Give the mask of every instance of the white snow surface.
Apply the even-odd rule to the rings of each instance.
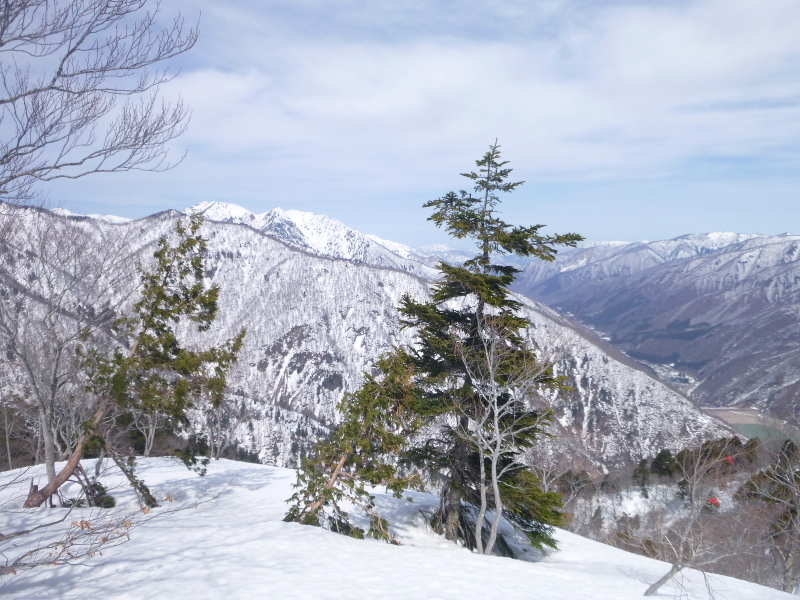
[[[246,225],[279,239],[288,244],[320,256],[349,260],[372,265],[398,269],[429,278],[437,277],[437,271],[428,263],[434,263],[425,254],[399,243],[364,234],[330,217],[291,209],[287,210],[277,207],[262,214],[255,214],[236,204],[217,202],[202,202],[185,209],[186,214],[201,213],[206,220]]]
[[[68,217],[87,217],[93,219],[101,220],[113,224],[121,224],[130,222],[133,219],[112,215],[106,215],[94,214],[82,215],[63,208],[54,208],[52,212],[61,216]]]
[[[12,598],[105,599],[312,599],[462,599],[613,600],[640,599],[647,586],[669,570],[666,563],[631,554],[560,530],[556,533],[560,550],[543,557],[531,550],[531,561],[476,555],[426,530],[421,511],[429,511],[437,504],[434,496],[408,491],[411,501],[394,499],[376,492],[377,504],[403,545],[398,547],[372,540],[356,540],[316,528],[282,521],[296,476],[293,470],[221,460],[211,463],[207,477],[200,478],[170,458],[140,459],[140,474],[164,506],[153,510],[130,534],[130,541],[72,565],[38,568],[0,579],[0,593]],[[688,571],[679,580],[668,583],[653,597],[732,600],[777,600],[791,595],[740,580]],[[23,510],[19,507],[30,476],[44,474],[38,466],[27,471],[24,480],[1,491],[4,510],[0,514],[2,531],[14,530],[63,514],[62,509]],[[120,474],[110,470],[101,480],[109,484],[121,510],[137,510],[131,489],[124,486]],[[93,520],[98,509],[77,509],[69,518]],[[15,471],[0,474],[0,487],[14,475]],[[200,500],[198,507],[173,510]],[[169,494],[175,500],[171,503],[162,501]],[[84,461],[88,471],[94,461]],[[18,499],[7,502],[14,491]]]

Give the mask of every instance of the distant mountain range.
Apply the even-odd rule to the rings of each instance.
[[[203,202],[186,209],[185,213],[199,213],[211,221],[246,225],[300,249],[322,256],[347,260],[376,266],[394,268],[426,277],[434,277],[437,273],[430,265],[436,262],[426,254],[404,245],[361,233],[332,218],[312,213],[276,208],[262,214],[254,214],[235,204],[216,202]]]
[[[216,203],[193,206],[185,212],[202,212],[208,222],[203,230],[209,242],[208,277],[222,288],[220,316],[211,333],[223,340],[244,325],[249,329],[235,381],[236,393],[252,404],[256,416],[240,428],[238,439],[266,462],[284,466],[295,466],[300,456],[337,421],[336,406],[343,394],[360,386],[362,374],[384,350],[412,343],[412,332],[401,328],[396,308],[404,292],[419,299],[426,297],[436,271],[430,266],[452,250],[434,247],[426,252],[364,235],[326,216],[276,209],[257,216],[237,206]],[[543,305],[520,297],[525,304],[523,312],[533,322],[527,334],[543,355],[556,363],[556,371],[568,377],[572,390],[547,395],[556,416],[553,450],[575,458],[576,463],[598,471],[652,456],[663,448],[677,449],[707,438],[731,434],[730,428],[702,413],[691,400],[589,330]],[[77,226],[132,231],[133,251],[148,252],[156,238],[173,228],[181,213],[170,211],[135,221],[125,222],[61,214]]]
[[[680,387],[705,406],[757,407],[798,423],[800,410],[797,395],[800,390],[800,236],[713,233],[682,236],[673,240],[576,249],[560,252],[555,263],[530,262],[513,289],[561,310],[594,329],[626,354],[653,367],[663,378]]]

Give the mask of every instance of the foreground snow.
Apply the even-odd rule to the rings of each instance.
[[[211,463],[207,477],[201,478],[169,459],[142,459],[141,475],[161,501],[169,494],[174,501],[146,515],[147,520],[131,532],[131,540],[75,565],[40,568],[0,580],[0,593],[16,598],[132,598],[217,598],[326,599],[343,598],[451,599],[485,598],[560,600],[619,600],[641,598],[645,589],[668,570],[667,564],[631,554],[559,530],[559,550],[539,560],[533,550],[531,562],[476,555],[451,544],[426,530],[424,513],[436,505],[433,496],[409,492],[412,502],[378,495],[378,504],[404,546],[396,547],[372,540],[356,540],[311,527],[281,522],[295,477],[295,471],[221,460]],[[709,576],[710,593],[702,574],[689,570],[679,583],[666,584],[656,597],[675,597],[759,600],[790,598],[784,593],[726,577]],[[13,531],[21,520],[51,518],[62,510],[22,511],[20,499],[5,503],[0,518],[0,532]],[[120,507],[135,510],[135,499],[116,474],[110,471],[102,480],[110,484]],[[18,496],[27,487],[27,480],[3,490],[0,502],[6,501],[15,489]],[[91,518],[93,510],[74,511],[74,517]],[[201,501],[195,508],[166,512]],[[12,473],[1,473],[0,486],[10,478]],[[25,477],[40,473],[31,468]]]

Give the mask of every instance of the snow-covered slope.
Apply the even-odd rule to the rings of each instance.
[[[710,406],[745,406],[767,409],[785,418],[800,419],[796,396],[800,380],[800,263],[800,235],[763,236],[721,233],[687,236],[663,242],[573,251],[551,265],[530,265],[516,286],[516,290],[579,316],[581,320],[607,335],[613,343],[638,359],[652,363],[660,371],[686,387],[698,401]]]
[[[526,305],[524,313],[533,322],[528,335],[534,345],[540,348],[540,354],[554,362],[556,374],[565,376],[571,390],[549,394],[548,402],[556,417],[552,449],[572,458],[575,467],[592,469],[630,464],[639,457],[652,457],[663,448],[678,449],[695,444],[698,440],[732,435],[719,422],[698,417],[698,408],[683,396],[656,379],[638,363],[590,332],[567,320],[555,311],[521,296]]]
[[[236,392],[250,403],[254,416],[242,426],[237,437],[243,446],[257,453],[264,462],[281,466],[295,466],[302,453],[337,420],[336,406],[344,393],[360,387],[362,375],[379,355],[394,346],[411,344],[412,332],[401,328],[396,308],[405,292],[418,299],[427,297],[430,281],[403,270],[320,256],[269,236],[256,229],[233,223],[208,221],[204,227],[210,250],[207,266],[208,279],[222,288],[219,317],[210,334],[219,342],[246,326],[248,332],[238,368],[231,381]],[[543,305],[528,301],[525,312],[533,322],[530,338],[570,381],[573,389],[548,398],[562,428],[554,443],[569,441],[585,466],[597,470],[655,455],[662,447],[675,450],[711,437],[730,434],[729,430],[697,409],[690,401],[650,376],[641,367],[585,330],[574,326]],[[74,219],[75,226],[125,234],[144,256],[158,237],[172,230],[181,213],[167,212],[128,224],[112,225],[100,220]]]
[[[277,208],[261,214],[254,214],[235,204],[216,202],[203,202],[186,209],[186,213],[201,213],[207,220],[229,223],[244,224],[292,245],[321,256],[345,259],[376,266],[395,268],[426,277],[434,277],[436,273],[427,256],[401,244],[380,239],[376,236],[366,235],[330,217],[307,212]]]
[[[86,217],[86,218],[102,220],[114,224],[119,224],[131,221],[131,219],[112,215],[105,215],[95,214],[81,215],[62,208],[54,208],[52,212],[61,216],[74,217]]]
[[[518,290],[525,292],[547,280],[560,274],[578,270],[582,279],[596,279],[623,276],[637,273],[662,264],[677,260],[700,256],[752,239],[766,237],[755,234],[744,234],[717,232],[707,234],[690,234],[670,240],[632,243],[616,242],[585,244],[577,248],[559,250],[555,262],[529,261],[516,285]]]
[[[357,540],[309,526],[282,522],[295,478],[294,471],[244,463],[213,461],[206,477],[200,478],[170,459],[140,459],[140,473],[163,506],[146,515],[138,511],[130,488],[116,470],[100,478],[111,487],[121,513],[130,512],[132,521],[141,523],[130,532],[130,541],[72,565],[34,569],[2,580],[2,593],[16,599],[58,598],[62,600],[97,599],[251,599],[258,598],[312,600],[363,598],[410,600],[528,599],[551,600],[632,600],[640,598],[647,586],[667,572],[669,565],[594,542],[563,531],[556,532],[560,550],[543,557],[530,549],[530,562],[476,555],[427,531],[421,511],[431,511],[437,499],[426,494],[407,492],[412,501],[394,499],[376,491],[378,507],[403,545],[398,547],[371,540]],[[662,589],[658,597],[729,600],[775,600],[792,597],[778,591],[726,577],[690,572]],[[63,510],[20,511],[17,505],[5,505],[0,513],[0,529],[8,531],[63,515]],[[67,519],[91,523],[99,519],[97,509],[77,509]],[[1,493],[25,493],[29,475],[42,474],[33,468],[18,485]],[[10,474],[0,474],[0,488]],[[185,508],[200,500],[196,508]]]

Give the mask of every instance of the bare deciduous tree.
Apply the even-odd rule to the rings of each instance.
[[[469,424],[467,428],[460,427],[458,431],[477,451],[479,459],[478,470],[479,509],[475,524],[475,540],[478,553],[489,554],[493,551],[504,507],[502,489],[504,478],[525,468],[523,451],[530,446],[549,420],[549,410],[531,410],[531,404],[543,386],[553,385],[554,380],[549,363],[540,361],[531,350],[520,347],[501,320],[485,315],[479,315],[479,341],[468,347],[462,343],[457,343],[457,352],[475,392],[474,406],[465,407],[462,403],[455,403],[454,407]],[[494,511],[487,542],[483,542],[483,527],[490,503],[488,495],[491,489],[491,506]]]
[[[708,441],[699,448],[681,452],[677,459],[679,485],[685,504],[686,513],[682,516],[665,523],[655,531],[655,535],[636,540],[647,554],[671,563],[671,569],[645,591],[645,596],[651,596],[662,586],[685,568],[692,568],[702,571],[731,557],[751,551],[760,542],[742,528],[742,521],[729,519],[729,515],[720,512],[720,504],[715,495],[721,482],[733,471],[736,462],[743,460],[741,442],[736,438]]]
[[[263,392],[258,382],[247,378],[247,372],[246,363],[237,363],[230,372],[227,394],[228,398],[226,402],[215,404],[206,397],[200,406],[202,431],[206,432],[209,445],[209,458],[219,459],[228,448],[233,446],[237,441],[237,433],[241,426],[248,422],[252,422],[264,417],[262,411],[258,409]]]
[[[25,415],[20,409],[22,403],[18,396],[8,394],[0,397],[0,428],[2,428],[3,448],[9,470],[14,469],[14,459],[17,454],[20,443],[24,445],[30,443],[31,433],[27,426]],[[0,378],[4,375],[4,370],[0,369]]]
[[[737,493],[737,497],[744,501],[758,502],[768,513],[765,535],[767,549],[774,559],[780,574],[780,587],[787,593],[797,593],[800,588],[800,452],[794,442],[787,440],[780,449],[774,452],[768,457],[769,465],[751,478]]]
[[[29,475],[26,468],[4,479],[0,485],[0,494],[4,498],[1,505],[5,515],[14,525],[11,531],[4,525],[4,535],[0,536],[0,577],[40,566],[63,564],[96,554],[103,548],[116,545],[126,540],[128,532],[144,515],[140,512],[122,511],[118,510],[102,513],[96,510],[89,513],[73,514],[74,507],[56,519],[50,515],[24,513],[19,515],[14,506],[19,499],[18,495]]]
[[[8,193],[8,199],[18,202],[32,199],[34,183],[65,178],[77,178],[91,173],[165,169],[170,167],[165,144],[183,132],[187,122],[187,110],[181,101],[171,106],[161,100],[158,87],[172,78],[160,65],[191,48],[197,39],[197,29],[187,27],[180,16],[164,29],[158,25],[159,3],[146,0],[6,0],[0,4],[0,189]]]
[[[54,517],[52,511],[35,513],[17,508],[20,496],[24,494],[24,485],[30,474],[26,468],[11,474],[0,483],[0,513],[4,518],[2,523],[5,534],[0,537],[0,577],[11,576],[23,571],[39,567],[79,563],[110,548],[129,541],[131,530],[154,519],[171,515],[215,500],[221,495],[221,491],[204,499],[187,502],[156,510],[146,507],[139,508],[127,507],[104,509],[80,507],[85,497],[75,499],[70,508],[58,517]],[[169,505],[175,500],[171,493],[163,493],[158,496]]]
[[[0,340],[9,366],[17,371],[24,396],[30,397],[37,413],[48,478],[55,477],[55,462],[69,454],[83,433],[83,424],[94,412],[90,403],[77,401],[84,396],[77,350],[100,329],[114,320],[117,307],[135,290],[131,275],[136,272],[126,239],[117,229],[94,228],[87,224],[61,218],[37,209],[10,207],[2,218],[16,221],[17,226],[4,242],[0,257]]]

